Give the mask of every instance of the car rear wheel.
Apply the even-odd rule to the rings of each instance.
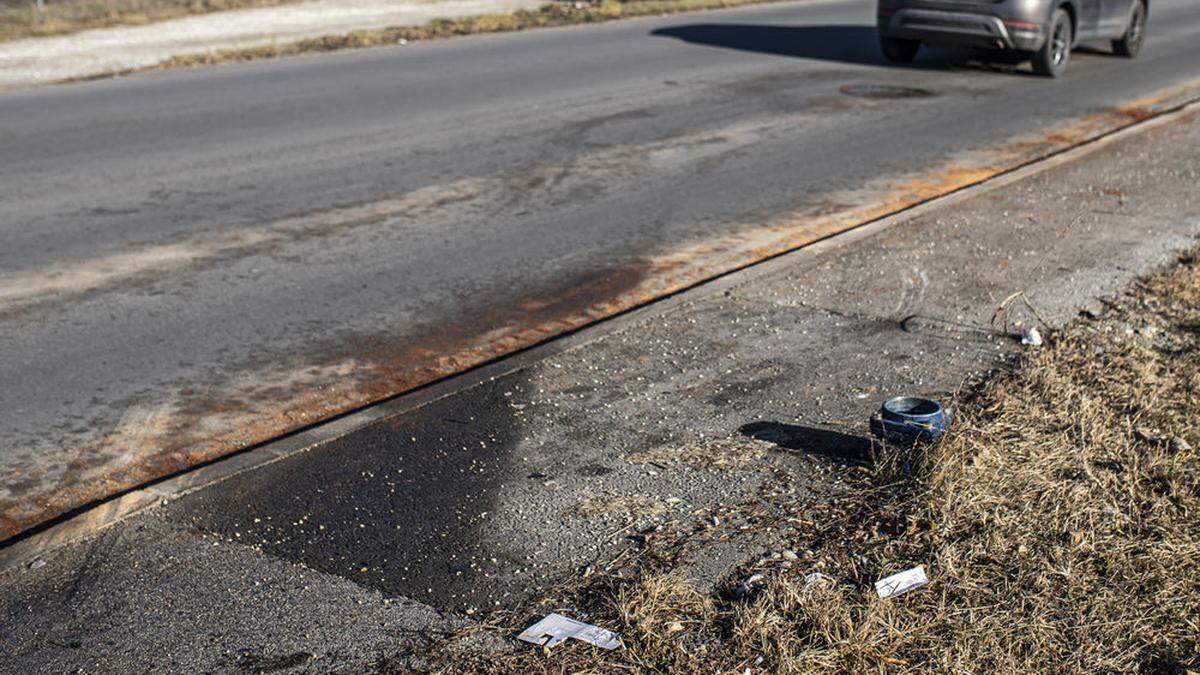
[[[1066,11],[1058,8],[1054,13],[1050,21],[1047,40],[1043,46],[1033,54],[1032,63],[1034,72],[1043,76],[1056,77],[1062,74],[1065,70],[1069,61],[1073,37],[1073,33],[1070,18]]]
[[[899,63],[909,63],[914,60],[920,47],[921,43],[916,40],[903,39],[886,37],[881,37],[881,49],[884,56],[888,61]]]
[[[1139,0],[1134,7],[1130,22],[1124,35],[1119,39],[1112,42],[1113,52],[1118,55],[1131,58],[1137,55],[1141,48],[1144,41],[1147,13],[1145,3]]]

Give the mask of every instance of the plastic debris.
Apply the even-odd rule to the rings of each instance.
[[[621,644],[617,634],[596,626],[571,619],[556,613],[551,613],[520,633],[518,639],[547,648],[551,648],[569,638],[577,639],[607,650],[617,649]]]
[[[743,582],[736,585],[732,590],[733,596],[738,599],[742,598],[749,594],[754,584],[763,580],[764,576],[761,574],[754,574],[749,577]]]
[[[898,596],[927,584],[928,580],[922,565],[894,574],[876,582],[875,587],[879,598],[888,598]]]
[[[934,441],[941,437],[952,424],[952,413],[935,400],[912,396],[898,396],[886,400],[881,407],[870,419],[870,432],[883,440],[898,444],[910,444],[920,440]]]
[[[1043,345],[1043,340],[1037,327],[1031,327],[1022,331],[1021,344],[1030,346],[1037,347]]]

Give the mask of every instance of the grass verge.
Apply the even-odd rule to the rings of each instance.
[[[772,672],[913,670],[947,672],[1187,672],[1200,668],[1200,321],[1200,262],[1191,256],[1176,268],[1141,283],[1097,318],[1081,321],[1049,337],[1046,346],[1026,353],[1013,369],[1001,371],[956,405],[959,417],[951,434],[938,445],[883,455],[858,475],[852,488],[819,511],[788,519],[804,524],[790,533],[797,563],[743,569],[734,582],[757,570],[764,576],[710,593],[698,591],[677,569],[673,546],[646,545],[647,556],[621,573],[594,573],[541,603],[528,616],[552,607],[620,632],[625,649],[608,652],[569,642],[546,654],[522,644],[503,653],[465,649],[461,639],[444,644],[427,666],[433,670],[509,672],[601,672],[654,670],[672,672]],[[887,601],[874,597],[874,580],[917,564],[925,565],[931,584]],[[471,630],[508,636],[529,617],[504,616]],[[748,512],[763,511],[764,493],[742,506]],[[828,576],[805,580],[813,570]]]
[[[32,0],[0,0],[0,42],[28,38],[67,34],[89,29],[109,27],[119,25],[140,25],[193,15],[230,10],[290,4],[301,0],[47,0],[40,13]]]

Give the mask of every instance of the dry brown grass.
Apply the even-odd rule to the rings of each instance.
[[[621,634],[625,648],[611,653],[569,643],[546,655],[525,647],[503,656],[461,654],[433,665],[451,671],[465,667],[501,672],[723,672],[899,671],[976,672],[1183,672],[1200,668],[1200,303],[1200,265],[1191,258],[1175,270],[1145,282],[1101,319],[1070,326],[959,404],[955,430],[939,445],[888,456],[859,486],[855,497],[837,502],[793,543],[816,553],[792,569],[776,569],[748,593],[703,595],[671,569],[670,556],[651,556],[632,574],[594,577],[552,601]],[[877,600],[870,585],[875,579],[919,563],[927,567],[931,585],[894,599]],[[833,579],[806,582],[803,573],[818,568]],[[508,617],[490,629],[503,633],[517,617]]]
[[[574,508],[575,514],[587,518],[599,516],[620,515],[633,519],[638,519],[659,516],[667,511],[667,502],[644,495],[603,495],[584,498]]]
[[[121,25],[141,25],[190,15],[254,7],[273,6],[297,2],[301,0],[46,0],[41,16],[37,13],[35,2],[28,0],[0,0],[0,42],[25,38],[67,34],[89,29]]]
[[[759,459],[773,447],[771,443],[743,438],[722,438],[703,443],[691,443],[679,445],[666,444],[627,455],[626,459],[634,464],[667,465],[678,463],[697,468],[719,469],[724,470],[742,467]]]

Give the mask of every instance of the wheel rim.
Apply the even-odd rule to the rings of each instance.
[[[1069,50],[1069,26],[1064,22],[1060,22],[1055,26],[1052,38],[1052,64],[1057,67],[1061,66],[1065,63]]]
[[[1128,37],[1127,41],[1130,46],[1136,49],[1140,44],[1144,35],[1144,21],[1145,19],[1143,6],[1139,3],[1135,9],[1128,32]]]

